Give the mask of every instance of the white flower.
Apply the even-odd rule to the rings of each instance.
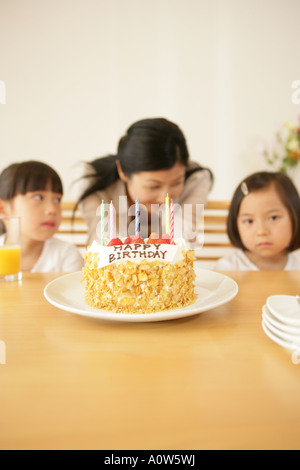
[[[290,130],[292,131],[297,129],[298,128],[297,124],[293,123],[289,121],[288,121],[284,123],[284,127],[285,127]]]
[[[287,150],[292,151],[298,151],[299,149],[299,143],[297,139],[296,138],[292,138],[287,144],[286,146]]]

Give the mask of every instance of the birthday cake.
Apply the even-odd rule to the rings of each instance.
[[[94,241],[85,255],[85,265],[83,269],[83,279],[85,283],[85,300],[88,305],[98,309],[103,309],[120,313],[148,313],[184,307],[194,303],[196,299],[194,282],[195,274],[193,266],[194,258],[194,252],[188,248],[183,238],[172,242],[168,234],[160,238],[155,234],[151,234],[149,239],[144,240],[137,235],[123,240],[116,238],[103,245]]]

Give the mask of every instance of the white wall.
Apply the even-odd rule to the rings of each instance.
[[[63,177],[67,199],[75,197],[70,186],[74,176],[73,165],[80,160],[88,160],[115,151],[119,138],[131,123],[141,118],[163,116],[178,123],[187,137],[192,158],[211,168],[215,174],[216,180],[211,198],[230,198],[234,188],[247,173],[265,168],[264,163],[255,151],[259,140],[271,139],[278,124],[286,120],[296,120],[300,112],[300,104],[292,104],[292,81],[299,79],[300,0],[140,0],[0,0],[0,79],[6,86],[6,104],[0,104],[0,169],[13,162],[31,158],[43,160],[53,165]]]

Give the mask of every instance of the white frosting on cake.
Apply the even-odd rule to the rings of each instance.
[[[114,263],[119,263],[128,260],[138,264],[143,260],[158,260],[167,263],[175,264],[176,263],[184,258],[183,252],[190,248],[182,237],[175,241],[175,245],[165,244],[147,244],[147,240],[145,240],[145,244],[139,243],[135,243],[112,246],[103,246],[94,241],[88,250],[91,253],[97,253],[99,258],[98,269],[100,269]]]

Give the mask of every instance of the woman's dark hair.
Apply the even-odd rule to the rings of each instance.
[[[5,200],[10,200],[19,194],[24,195],[28,192],[31,192],[45,190],[49,184],[52,191],[59,194],[63,195],[63,187],[61,179],[54,169],[44,163],[37,161],[28,161],[20,163],[15,163],[4,169],[0,175],[0,199]]]
[[[177,161],[187,167],[189,162],[189,153],[184,135],[177,125],[163,118],[153,118],[140,120],[129,127],[126,134],[119,140],[117,155],[110,155],[90,162],[91,170],[91,174],[84,177],[91,178],[93,183],[81,196],[78,203],[96,191],[103,190],[119,179],[116,162],[118,160],[122,169],[126,176],[131,177],[133,174],[145,171],[154,171],[172,168]],[[186,179],[194,172],[204,170],[200,165],[190,171],[187,170]],[[212,180],[213,178],[212,173],[210,172]]]
[[[238,229],[237,222],[241,203],[244,197],[252,192],[261,190],[266,188],[273,184],[282,202],[286,207],[290,215],[292,223],[293,231],[292,239],[288,250],[293,251],[300,248],[300,198],[297,190],[290,178],[283,173],[275,172],[258,172],[247,177],[237,188],[233,196],[227,220],[227,232],[230,240],[233,245],[246,251],[246,249],[242,242]]]

